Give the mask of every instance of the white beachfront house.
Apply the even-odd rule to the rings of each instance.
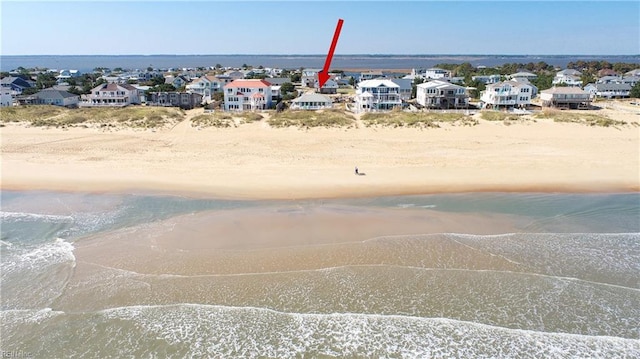
[[[223,91],[224,86],[232,81],[231,77],[223,76],[218,76],[204,75],[195,80],[191,83],[186,86],[186,91],[190,93],[194,93],[198,94],[202,96],[204,102],[208,102],[212,100],[212,97],[214,93]]]
[[[269,109],[272,105],[272,95],[271,84],[265,80],[253,79],[237,79],[224,86],[224,111],[252,111]]]
[[[582,73],[576,70],[572,69],[567,69],[557,72],[552,82],[553,85],[559,85],[564,84],[568,86],[575,86],[582,87],[583,85],[581,78]]]
[[[424,83],[418,84],[417,87],[416,100],[421,105],[428,108],[446,109],[455,108],[464,108],[468,106],[468,102],[469,96],[467,95],[465,87],[449,83],[450,82],[439,80],[434,80]]]
[[[400,108],[402,105],[402,100],[400,96],[400,86],[392,81],[387,79],[377,79],[373,80],[369,80],[358,83],[355,98],[355,112],[364,112],[384,110],[390,110],[396,108]]]
[[[290,109],[315,110],[328,109],[332,108],[332,103],[331,99],[324,95],[312,92],[308,92],[293,100]]]
[[[81,101],[79,104],[80,107],[122,107],[133,104],[140,104],[140,100],[138,90],[130,84],[105,83],[97,86],[91,90],[91,94],[81,96]]]
[[[525,82],[520,82],[511,80],[494,84],[487,85],[485,90],[481,94],[480,100],[483,108],[498,108],[502,107],[509,108],[517,107],[522,108],[526,107],[530,105],[533,91],[532,85]]]

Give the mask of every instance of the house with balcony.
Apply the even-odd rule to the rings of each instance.
[[[385,111],[403,107],[402,106],[402,100],[400,96],[400,86],[388,79],[376,79],[359,82],[357,86],[355,98],[355,104],[354,111],[358,113],[362,112],[379,111]]]
[[[563,86],[561,87],[553,87],[549,89],[543,90],[540,93],[540,98],[543,106],[550,107],[570,109],[589,109],[591,106],[591,98],[589,93],[577,87],[569,87]]]
[[[632,87],[628,83],[616,82],[609,82],[605,83],[601,83],[589,84],[585,86],[584,90],[591,95],[591,98],[605,98],[609,99],[616,98],[626,98],[630,97],[630,92]]]
[[[138,90],[130,84],[106,83],[97,86],[91,90],[91,94],[81,96],[80,107],[124,107],[133,104],[140,104],[140,100]]]
[[[33,87],[31,83],[20,77],[8,76],[0,79],[0,87],[7,89],[11,91],[13,95],[20,95],[25,89]]]
[[[57,90],[52,88],[48,88],[40,91],[34,95],[36,99],[36,103],[40,104],[51,105],[73,108],[78,107],[80,96],[61,90]]]
[[[222,76],[218,76],[204,75],[194,81],[186,86],[186,91],[192,93],[196,93],[202,96],[202,100],[206,102],[211,101],[214,93],[223,91],[224,86],[232,81],[231,77]]]
[[[265,110],[271,108],[272,104],[272,95],[271,84],[265,80],[253,79],[239,79],[231,82],[224,86],[224,111],[248,111]]]
[[[303,69],[301,75],[301,81],[302,87],[308,87],[312,88],[316,86],[315,85],[318,79],[318,75],[319,69]]]
[[[413,82],[411,79],[399,78],[390,78],[391,81],[399,86],[399,94],[402,101],[407,101],[411,99],[412,90]]]
[[[557,72],[552,82],[553,85],[561,85],[582,87],[583,85],[581,78],[582,73],[576,70],[572,69],[566,69],[561,71]]]
[[[292,109],[309,110],[317,110],[328,109],[332,108],[332,101],[327,96],[320,94],[312,92],[307,92],[292,101],[290,108]]]
[[[530,84],[511,80],[493,84],[487,85],[485,90],[481,92],[480,100],[483,108],[490,108],[494,109],[505,108],[527,108],[531,103],[533,89]]]
[[[202,103],[202,95],[196,93],[180,92],[155,92],[151,94],[150,102],[149,100],[146,105],[153,106],[178,107],[184,109],[192,109],[196,107]]]
[[[449,83],[450,82],[439,80],[435,80],[424,83],[418,84],[417,89],[416,97],[419,104],[427,108],[434,109],[448,109],[467,108],[469,96],[467,95],[465,87]]]

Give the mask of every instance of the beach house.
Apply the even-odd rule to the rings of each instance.
[[[308,87],[312,88],[315,87],[316,81],[317,83],[319,69],[303,69],[301,75],[301,81],[302,87]]]
[[[558,85],[575,86],[582,87],[583,83],[581,79],[582,73],[579,71],[572,69],[567,69],[557,72],[552,82],[553,85]]]
[[[8,88],[1,87],[0,90],[0,107],[5,107],[12,106],[13,102],[13,99],[12,94],[10,89]]]
[[[431,68],[424,70],[423,77],[427,79],[439,79],[446,78],[450,77],[451,72],[450,71],[439,68]]]
[[[147,103],[147,105],[154,106],[179,107],[183,109],[192,109],[196,107],[202,103],[202,95],[196,93],[180,92],[155,92],[151,94],[151,99]]]
[[[80,96],[61,90],[57,90],[52,88],[48,88],[40,91],[34,95],[38,104],[42,104],[60,106],[72,108],[74,107],[78,107]]]
[[[477,81],[484,84],[492,84],[497,83],[501,81],[501,77],[498,73],[493,75],[483,75],[473,76],[472,79],[473,81]]]
[[[531,103],[533,89],[531,85],[525,82],[520,82],[511,80],[493,84],[487,85],[485,90],[481,92],[480,100],[482,108],[491,108],[495,109],[500,108],[515,108],[513,107],[523,108],[528,107]]]
[[[400,90],[400,86],[388,79],[377,79],[373,80],[368,80],[358,83],[356,91],[354,112],[384,111],[402,107],[402,102],[399,91]]]
[[[191,83],[186,86],[186,91],[190,93],[195,93],[201,95],[203,99],[201,100],[208,102],[212,100],[213,94],[219,92],[223,91],[224,86],[232,81],[231,77],[224,76],[220,76],[204,75],[195,80]]]
[[[20,77],[8,76],[0,79],[0,85],[2,88],[9,89],[15,95],[23,94],[22,93],[25,89],[33,87],[31,83]]]
[[[140,104],[140,100],[138,90],[131,85],[127,84],[110,83],[106,83],[97,86],[91,90],[91,94],[81,96],[80,107],[122,107],[134,104]]]
[[[591,102],[590,94],[587,92],[577,87],[569,87],[564,86],[560,87],[555,87],[540,91],[540,97],[543,106],[550,107],[572,109],[589,109]]]
[[[319,81],[315,80],[314,87],[319,93],[324,94],[337,94],[337,91],[339,87],[338,83],[333,79],[329,78],[325,83],[322,87],[323,88],[319,88]]]
[[[231,82],[224,86],[224,111],[248,111],[263,110],[271,108],[272,104],[272,97],[271,84],[265,80],[255,79],[239,79]]]
[[[290,108],[292,109],[313,110],[329,109],[332,108],[332,102],[330,98],[324,95],[312,92],[307,92],[292,101]]]
[[[604,83],[589,84],[583,89],[590,94],[592,98],[606,98],[610,99],[615,98],[628,98],[632,87],[628,83],[616,82],[608,82]]]
[[[468,101],[469,97],[466,92],[465,87],[449,83],[450,82],[439,80],[434,80],[424,83],[418,84],[417,86],[416,101],[421,105],[427,108],[438,109],[447,109],[464,108],[468,106]]]

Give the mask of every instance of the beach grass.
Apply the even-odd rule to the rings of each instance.
[[[198,127],[202,128],[211,127],[221,128],[238,127],[239,124],[248,123],[259,121],[263,119],[262,115],[257,113],[249,112],[230,113],[226,112],[214,112],[212,113],[204,114],[196,116],[191,119],[191,123],[192,127]]]
[[[439,128],[441,123],[448,123],[456,125],[473,126],[478,124],[477,120],[468,115],[461,113],[422,112],[418,113],[399,111],[393,111],[386,113],[366,113],[361,118],[362,122],[368,127],[376,126],[387,127],[395,127]]]
[[[584,112],[568,112],[557,110],[546,110],[542,112],[535,114],[534,117],[537,118],[551,119],[555,122],[573,123],[584,124],[590,126],[595,126],[606,127],[627,125],[628,123],[624,121],[615,120],[603,115]]]
[[[332,109],[330,110],[311,111],[299,110],[289,110],[277,113],[274,113],[268,122],[271,127],[283,128],[290,127],[306,128],[323,127],[327,128],[336,127],[350,127],[355,126],[355,119],[352,115],[341,110]]]
[[[480,115],[481,119],[488,121],[516,121],[520,119],[518,116],[513,114],[496,111],[481,111]]]
[[[43,105],[25,106],[13,107],[2,110],[2,122],[26,122],[33,126],[44,127],[71,127],[93,125],[105,125],[121,126],[133,128],[157,128],[176,123],[184,119],[185,111],[177,108],[132,106],[121,108],[91,108],[69,109],[56,106]]]
[[[0,121],[5,122],[29,122],[54,117],[59,115],[68,111],[68,109],[60,107],[48,105],[27,105],[25,106],[17,106],[3,107],[0,111]]]

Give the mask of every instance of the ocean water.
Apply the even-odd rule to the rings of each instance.
[[[235,201],[141,194],[105,194],[2,191],[1,196],[0,351],[15,356],[42,358],[188,358],[386,357],[391,358],[640,358],[640,193],[599,194],[477,193],[323,200],[269,201]]]
[[[274,67],[296,69],[301,67],[322,68],[327,54],[310,55],[166,55],[44,55],[22,56],[0,56],[0,71],[10,71],[21,66],[26,68],[77,69],[84,73],[91,72],[97,67],[133,69],[145,69],[150,66],[156,68],[210,67],[220,63],[222,66],[239,67],[243,65]],[[640,55],[476,55],[337,55],[332,60],[332,68],[339,69],[367,68],[374,69],[398,69],[427,68],[443,63],[461,63],[468,62],[475,66],[493,67],[507,63],[536,63],[542,61],[554,66],[565,68],[568,63],[580,60],[587,61],[602,61],[640,64]]]

